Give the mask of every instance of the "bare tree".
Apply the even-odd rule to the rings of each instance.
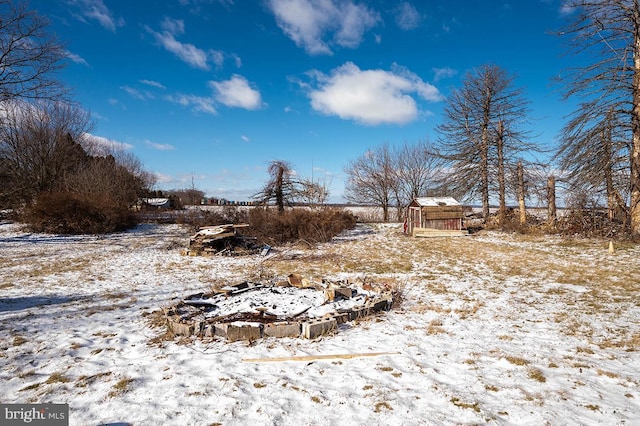
[[[325,203],[329,195],[329,189],[326,181],[322,182],[314,179],[302,178],[297,181],[296,199],[305,204],[312,206],[317,206]]]
[[[524,168],[521,160],[517,162],[516,171],[516,190],[519,208],[519,222],[521,226],[525,226],[527,222],[526,209],[526,186],[524,176]]]
[[[563,130],[563,141],[559,147],[556,156],[559,166],[565,173],[571,191],[595,194],[601,193],[605,194],[610,219],[620,219],[625,220],[628,214],[624,197],[628,195],[629,163],[629,148],[625,140],[629,133],[624,131],[625,126],[616,120],[614,112],[611,108],[599,121],[588,119],[583,110],[576,114]]]
[[[85,147],[98,153],[88,132],[94,127],[88,112],[72,104],[42,100],[30,103],[18,100],[2,103],[4,114],[0,126],[0,173],[3,177],[3,184],[0,188],[0,200],[3,204],[20,206],[28,203],[40,194],[53,191],[70,192],[96,199],[106,197],[124,207],[130,206],[154,184],[154,176],[144,170],[139,160],[131,153],[115,145],[110,148],[101,147],[98,155],[90,155]]]
[[[357,203],[374,204],[382,208],[384,222],[389,221],[389,211],[394,195],[398,193],[397,177],[392,159],[392,151],[387,143],[375,149],[367,151],[364,155],[355,160],[348,163],[344,170],[346,177],[345,199]]]
[[[282,160],[274,160],[269,163],[268,171],[270,178],[261,191],[260,191],[252,197],[266,203],[273,201],[275,202],[279,212],[284,212],[285,208],[285,204],[289,204],[293,202],[297,195],[296,183],[293,177],[294,172],[291,165],[287,162]]]
[[[452,93],[444,110],[444,121],[437,129],[441,136],[436,152],[445,162],[449,171],[444,178],[443,185],[456,197],[474,197],[479,196],[482,203],[484,217],[488,217],[491,192],[495,187],[495,179],[498,180],[498,195],[503,211],[506,187],[504,180],[506,163],[514,163],[521,152],[537,149],[534,145],[527,142],[528,134],[523,128],[527,120],[529,102],[523,97],[523,90],[514,86],[514,77],[501,68],[493,65],[485,65],[466,76],[462,88]]]
[[[63,60],[66,56],[64,47],[47,29],[49,22],[34,11],[28,9],[27,1],[0,0],[0,102],[15,99],[39,99],[60,100],[66,95],[67,91],[64,87],[55,77],[56,72],[60,70],[64,64]]]
[[[556,195],[556,181],[554,176],[550,175],[547,180],[547,205],[548,211],[547,215],[548,219],[548,225],[555,228],[557,220]]]
[[[613,132],[622,136],[627,154],[626,159],[621,165],[626,169],[626,191],[629,195],[629,211],[631,230],[640,234],[640,0],[569,0],[566,4],[576,12],[571,23],[561,34],[568,38],[569,49],[576,54],[587,53],[596,54],[599,59],[584,66],[569,69],[561,81],[566,85],[565,98],[579,96],[583,99],[564,131],[563,154],[584,144],[590,144],[602,139],[603,117],[609,116],[608,122],[617,129]],[[590,160],[596,161],[597,153],[592,153]],[[609,158],[618,158],[615,154]],[[617,151],[614,143],[613,152]]]
[[[0,123],[0,157],[4,174],[11,183],[0,190],[0,196],[5,199],[11,199],[23,202],[30,200],[35,194],[49,190],[60,184],[64,177],[74,172],[86,154],[79,143],[94,125],[86,111],[67,103],[46,101],[31,103],[16,100],[1,103],[2,119]]]
[[[436,190],[438,174],[441,172],[439,165],[438,159],[434,154],[430,143],[426,139],[413,144],[405,143],[394,153],[395,169],[401,189],[402,199],[403,205],[407,205],[411,200],[417,197],[433,194]]]

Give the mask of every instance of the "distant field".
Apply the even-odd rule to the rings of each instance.
[[[327,207],[333,207],[342,208],[351,212],[357,217],[359,222],[364,223],[379,222],[383,222],[383,212],[381,207],[355,205],[342,204],[338,205],[327,205]],[[256,208],[252,206],[226,206],[200,205],[198,206],[187,206],[183,211],[165,212],[158,212],[159,215],[176,216],[188,214],[198,210],[223,212],[225,209],[236,208],[242,210],[246,210]],[[547,218],[547,208],[531,207],[526,210],[530,214],[542,218]],[[403,219],[398,220],[397,213],[397,209],[394,207],[389,209],[389,222],[396,223],[402,222]],[[467,211],[471,211],[475,213],[479,213],[483,210],[479,207],[467,207]],[[566,213],[566,209],[559,208],[557,211],[558,217]],[[497,212],[497,208],[493,207],[489,210],[492,214]]]

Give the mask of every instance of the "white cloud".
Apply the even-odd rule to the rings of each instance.
[[[376,70],[360,70],[354,63],[348,62],[342,66],[334,69],[329,76],[316,71],[311,74],[317,79],[317,88],[310,91],[311,106],[315,110],[328,115],[334,115],[343,119],[354,120],[360,123],[369,125],[388,124],[403,124],[415,120],[419,113],[417,102],[410,94],[414,93],[425,100],[435,102],[442,100],[442,96],[436,87],[423,81],[415,74],[399,66],[394,66],[392,71]]]
[[[181,60],[191,66],[199,69],[210,70],[209,60],[218,66],[221,66],[224,60],[224,54],[218,51],[212,50],[206,51],[188,43],[183,43],[177,40],[177,36],[184,34],[185,30],[184,25],[184,21],[166,17],[161,24],[162,32],[157,32],[148,27],[146,29],[162,47],[176,56]]]
[[[239,75],[235,75],[229,80],[219,82],[213,81],[208,83],[216,92],[216,99],[221,103],[229,107],[237,107],[249,110],[253,110],[261,108],[263,104],[261,98],[260,92],[251,87],[248,81],[243,77]]]
[[[250,142],[250,138],[245,135],[241,135],[241,139],[246,142]]]
[[[313,55],[332,54],[330,46],[331,42],[343,47],[354,48],[360,44],[365,32],[377,24],[380,20],[379,14],[363,5],[354,3],[350,0],[269,0],[268,5],[275,17],[278,25],[297,45],[304,48],[306,52]],[[331,38],[331,34],[333,39],[325,42],[325,37]]]
[[[231,55],[231,56],[234,61],[237,68],[241,68],[242,66],[242,60],[238,55],[234,54]]]
[[[185,6],[196,6],[202,4],[208,5],[209,4],[214,3],[218,3],[222,5],[227,7],[232,5],[234,4],[234,0],[179,0],[180,5]]]
[[[128,93],[131,96],[135,98],[140,100],[144,100],[155,99],[155,98],[154,94],[148,91],[142,91],[135,88],[133,88],[129,86],[122,86],[121,89]]]
[[[158,82],[150,80],[146,80],[142,79],[144,80],[139,80],[140,83],[153,87],[165,90],[165,86]]]
[[[190,107],[193,111],[198,112],[202,112],[213,115],[217,115],[217,111],[215,107],[215,103],[213,99],[209,97],[202,97],[191,95],[178,94],[174,96],[172,95],[166,97],[165,99],[172,102],[177,103],[184,107]]]
[[[433,68],[434,74],[434,81],[437,82],[445,78],[450,78],[456,75],[457,71],[454,69],[447,67],[443,68]]]
[[[83,65],[89,67],[89,65],[87,61],[79,55],[66,51],[66,55],[69,59],[75,63]]]
[[[421,15],[419,13],[415,7],[411,3],[407,2],[402,2],[394,9],[395,15],[395,21],[399,28],[403,30],[412,30],[418,28],[422,19]]]
[[[144,143],[149,146],[157,150],[164,151],[173,150],[176,148],[175,147],[169,144],[164,144],[156,143],[145,139]]]
[[[132,145],[122,142],[88,133],[84,133],[82,136],[82,145],[90,155],[106,155],[119,152],[131,150],[134,149]]]
[[[170,183],[174,181],[174,177],[169,175],[164,174],[159,172],[155,172],[153,173],[156,178],[156,181],[159,183]]]
[[[87,22],[87,20],[95,20],[103,27],[111,32],[115,32],[116,28],[124,26],[125,22],[123,18],[116,18],[108,8],[104,5],[103,0],[67,0],[67,4],[77,10],[73,15],[82,22]]]
[[[572,14],[577,10],[577,6],[573,6],[572,2],[566,0],[562,2],[560,9],[560,15],[564,16]]]
[[[109,121],[108,118],[94,111],[92,111],[91,114],[91,116],[97,120],[108,121]]]

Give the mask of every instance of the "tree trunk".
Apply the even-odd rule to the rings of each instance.
[[[506,216],[506,198],[504,158],[504,126],[502,121],[499,121],[498,124],[496,146],[497,144],[498,172],[499,207],[498,216],[498,222],[500,227],[504,227]]]
[[[613,180],[612,141],[610,127],[606,130],[603,130],[601,136],[601,141],[604,155],[606,158],[606,164],[604,168],[604,176],[607,201],[608,216],[609,220],[613,220],[616,218],[617,206],[617,202]]]
[[[557,219],[556,202],[555,180],[555,176],[549,176],[547,182],[547,192],[548,214],[548,225],[555,227]]]
[[[277,175],[275,189],[275,194],[278,211],[281,213],[284,212],[284,193],[283,189],[284,181],[284,168],[280,167],[277,172]]]
[[[482,197],[482,209],[483,218],[485,222],[489,215],[489,176],[488,163],[489,159],[488,138],[488,128],[485,126],[482,131],[481,162],[481,177],[482,185],[481,189]]]
[[[383,222],[385,223],[389,222],[389,208],[388,203],[382,206],[383,212]]]
[[[521,226],[525,226],[527,221],[526,218],[525,193],[524,174],[522,162],[523,161],[519,161],[517,165],[517,194],[519,206],[519,221]]]
[[[630,156],[630,212],[631,228],[633,232],[640,233],[640,15],[638,10],[637,2],[634,13],[635,26],[634,37],[634,65],[633,88],[633,104],[632,121],[631,125],[632,129],[632,140]]]

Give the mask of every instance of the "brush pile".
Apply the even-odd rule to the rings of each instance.
[[[250,225],[244,224],[226,224],[221,225],[201,227],[197,233],[190,237],[189,248],[187,254],[191,256],[198,256],[221,255],[232,256],[256,254],[263,250],[262,246],[258,245],[256,238],[243,236],[238,233],[238,229],[245,228]]]

